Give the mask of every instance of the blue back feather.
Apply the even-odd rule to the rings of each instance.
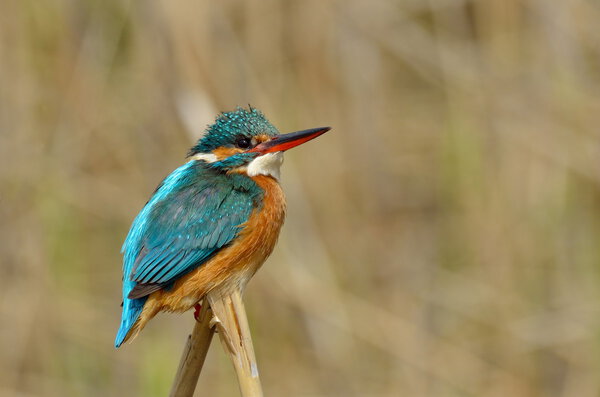
[[[166,287],[190,271],[195,269],[235,238],[241,230],[240,225],[247,221],[253,209],[261,204],[263,191],[249,177],[239,174],[225,174],[217,166],[200,161],[191,161],[172,172],[159,186],[152,197],[135,219],[122,248],[124,256],[123,273],[123,309],[121,325],[115,341],[116,348],[120,346],[141,314],[147,296],[131,299],[129,295],[138,285],[155,284]]]

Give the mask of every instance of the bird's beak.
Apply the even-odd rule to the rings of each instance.
[[[330,127],[322,127],[285,134],[279,135],[270,140],[261,143],[248,152],[257,152],[264,154],[281,151],[285,151],[315,138],[330,130]]]

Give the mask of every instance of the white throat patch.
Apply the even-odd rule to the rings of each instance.
[[[283,152],[275,152],[273,153],[268,153],[260,156],[256,158],[249,163],[247,167],[247,175],[251,177],[258,175],[270,175],[279,181],[280,175],[280,168],[283,162]]]

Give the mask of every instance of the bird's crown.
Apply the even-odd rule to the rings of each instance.
[[[239,107],[235,110],[230,112],[224,112],[218,116],[215,122],[207,127],[205,134],[200,138],[196,145],[190,148],[189,157],[199,153],[211,153],[216,149],[223,147],[247,149],[253,137],[261,135],[271,137],[277,136],[279,132],[265,117],[262,112],[257,109],[250,107],[246,109]]]

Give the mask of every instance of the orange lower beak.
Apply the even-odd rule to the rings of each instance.
[[[281,151],[285,151],[315,138],[330,130],[330,127],[322,127],[285,134],[279,135],[268,141],[261,143],[248,152],[258,152],[263,154]]]

